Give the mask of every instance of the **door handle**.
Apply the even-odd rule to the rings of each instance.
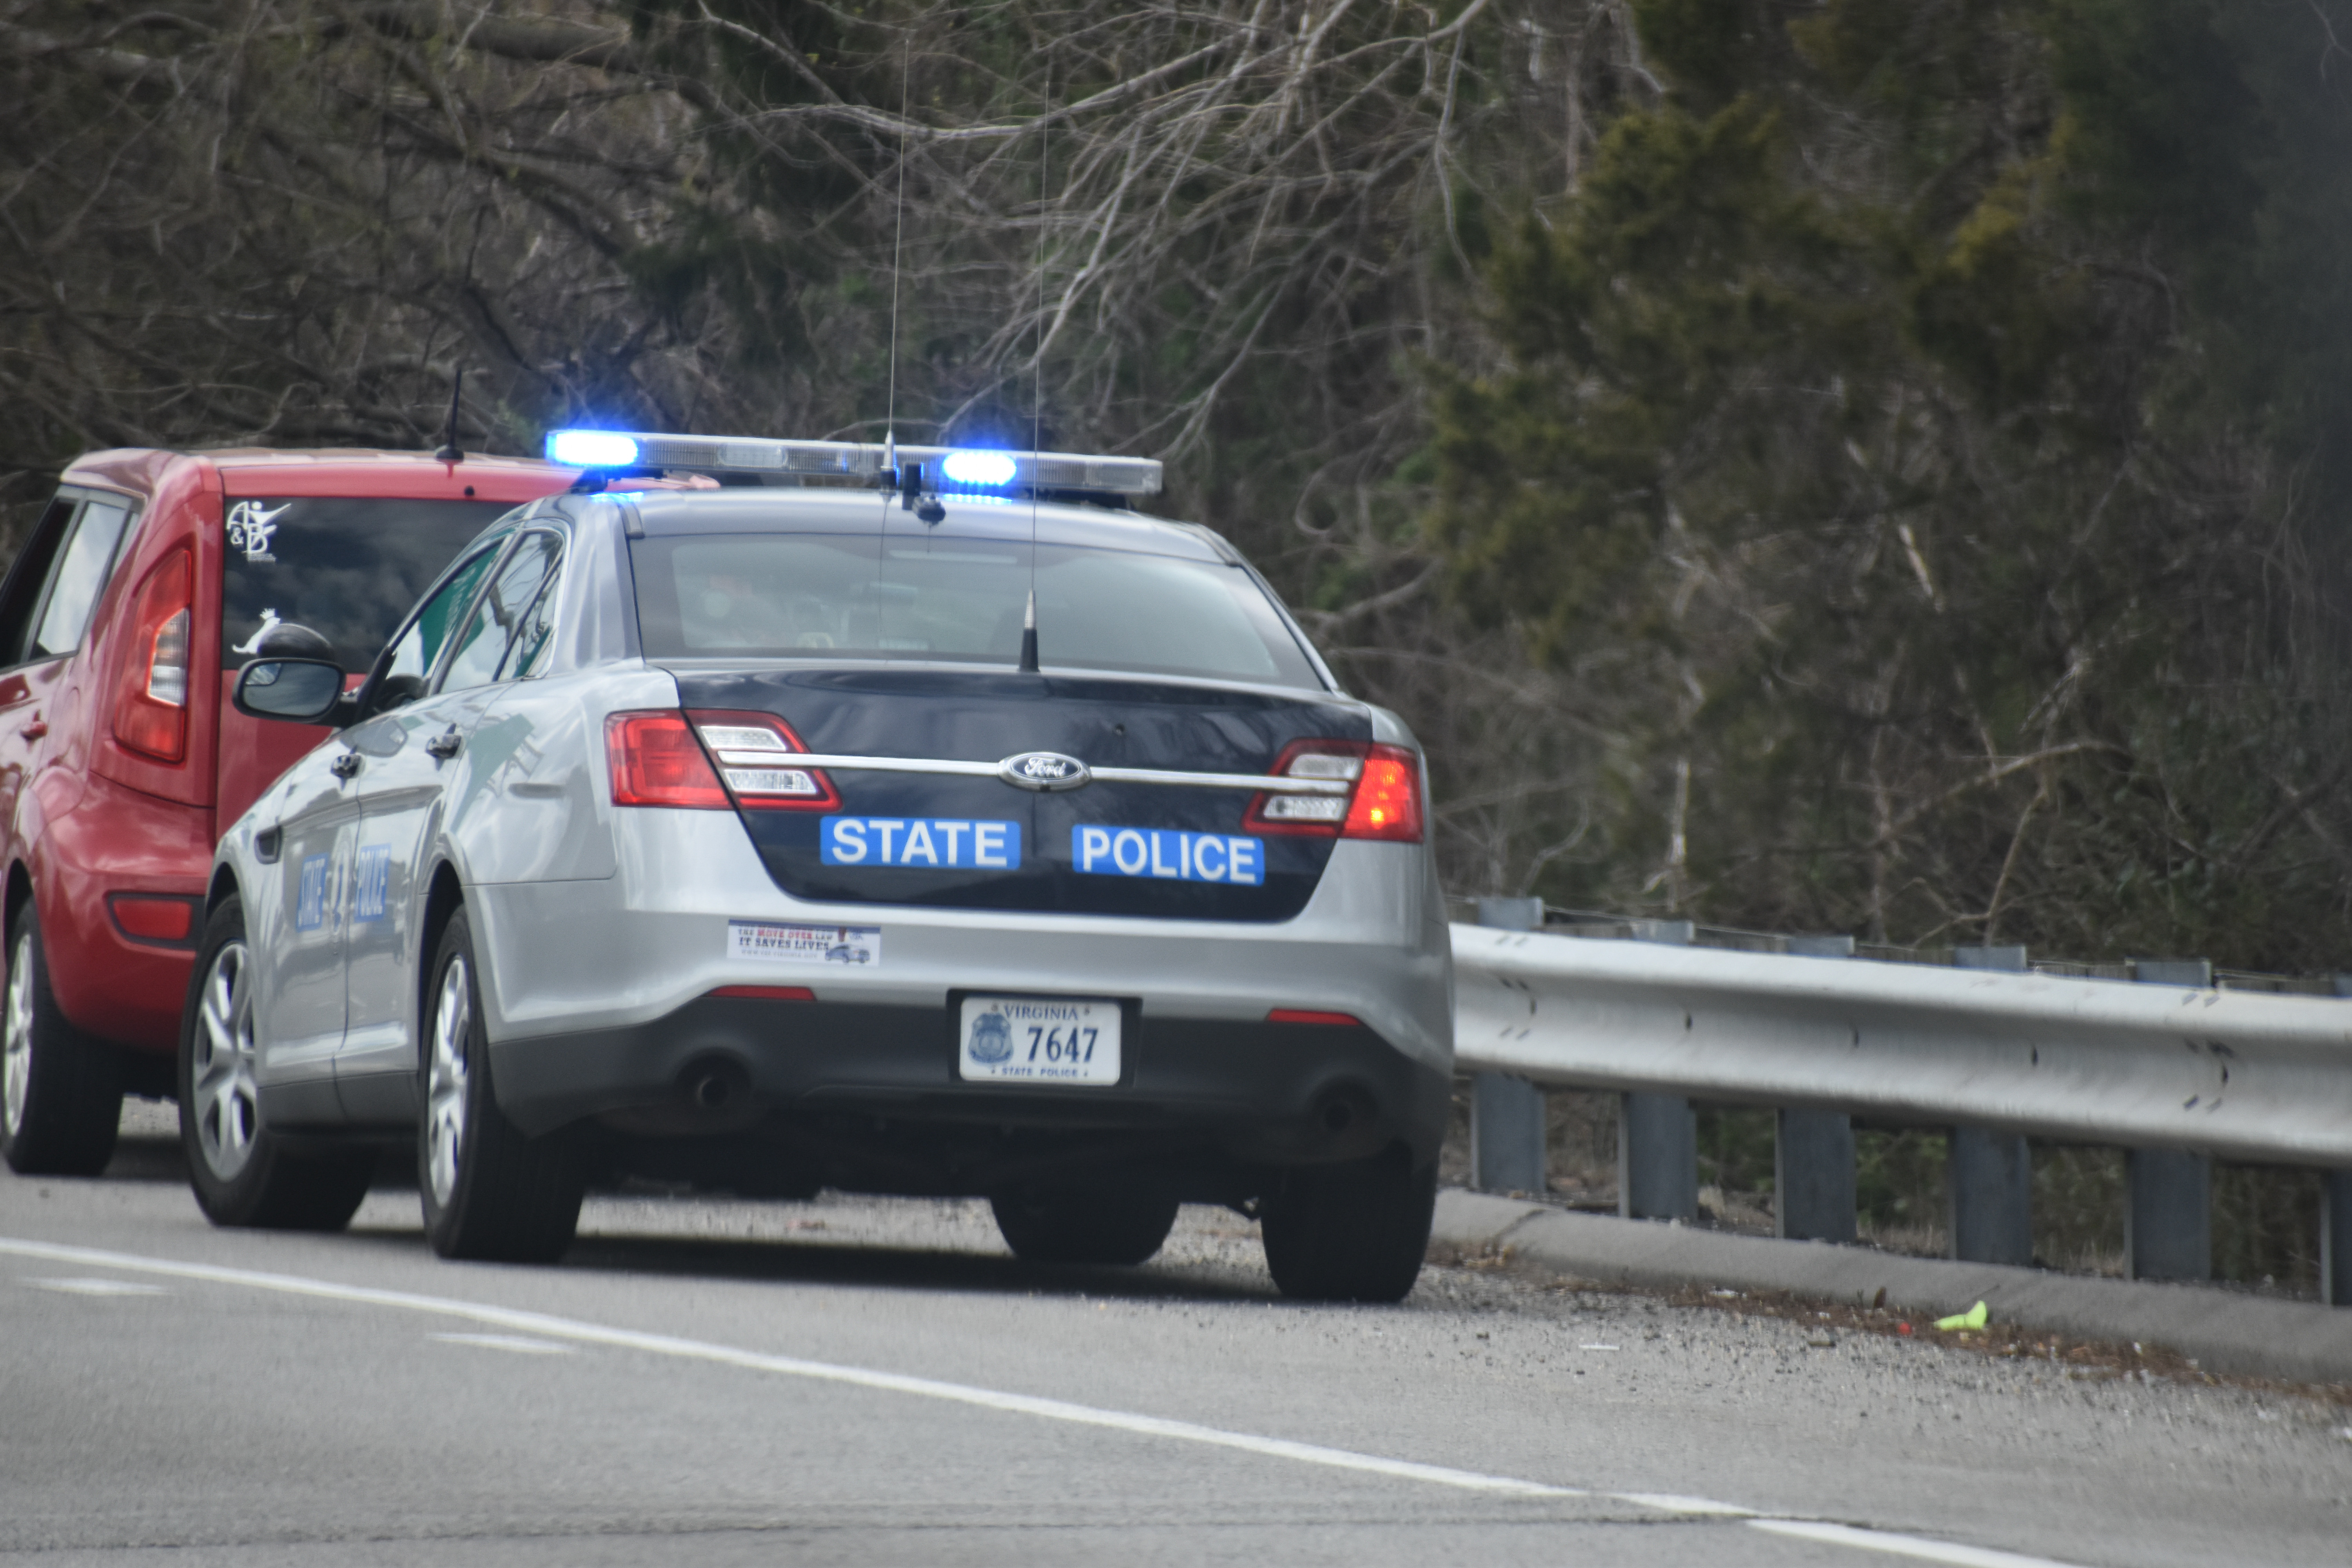
[[[20,736],[27,741],[37,741],[45,737],[48,732],[48,727],[44,721],[36,718],[18,729]]]
[[[347,752],[335,757],[330,764],[331,772],[340,779],[348,781],[358,773],[362,764],[361,757],[354,752]]]
[[[442,734],[429,739],[425,744],[425,750],[435,758],[446,761],[455,757],[462,748],[463,740],[456,726],[452,725]]]

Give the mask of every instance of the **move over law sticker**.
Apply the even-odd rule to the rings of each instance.
[[[882,958],[881,929],[731,921],[729,926],[729,954],[730,958],[801,963],[837,963],[855,966],[877,965]]]

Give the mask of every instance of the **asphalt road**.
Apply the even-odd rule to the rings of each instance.
[[[828,1199],[806,1205],[626,1197],[592,1200],[580,1245],[553,1269],[441,1264],[422,1243],[414,1193],[377,1192],[346,1237],[214,1232],[194,1207],[169,1143],[135,1139],[103,1180],[0,1178],[0,1558],[65,1563],[2352,1563],[2352,1411],[2278,1391],[2070,1379],[2064,1369],[1852,1334],[1822,1348],[1801,1322],[1534,1285],[1489,1270],[1432,1268],[1402,1308],[1295,1307],[1275,1296],[1246,1221],[1191,1209],[1163,1258],[1140,1270],[1035,1270],[1004,1256],[982,1205]]]

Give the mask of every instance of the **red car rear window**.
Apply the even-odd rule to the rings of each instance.
[[[237,669],[252,656],[252,643],[266,626],[297,623],[327,637],[347,672],[366,670],[408,610],[466,544],[513,506],[508,502],[404,499],[238,498],[227,502],[223,605],[223,668]]]

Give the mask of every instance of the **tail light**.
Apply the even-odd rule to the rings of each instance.
[[[737,805],[754,809],[836,809],[841,803],[828,778],[818,770],[782,765],[784,758],[806,749],[781,720],[760,713],[657,710],[613,714],[606,721],[607,757],[614,805],[726,809]]]
[[[1347,794],[1281,794],[1264,791],[1255,797],[1244,818],[1246,827],[1262,832],[1419,843],[1423,836],[1423,809],[1419,757],[1409,749],[1374,742],[1314,739],[1293,742],[1276,761],[1274,776],[1345,781],[1351,786]]]
[[[151,574],[138,594],[115,708],[112,731],[117,741],[134,752],[168,763],[182,762],[186,750],[193,573],[190,553],[183,549],[169,557]]]
[[[615,805],[728,809],[731,804],[698,738],[683,713],[674,710],[614,713],[606,719],[606,745],[612,799]]]
[[[829,779],[821,770],[787,765],[790,754],[808,750],[786,723],[772,715],[756,712],[698,710],[688,715],[705,745],[717,759],[727,787],[742,806],[753,809],[836,810],[841,802]]]

